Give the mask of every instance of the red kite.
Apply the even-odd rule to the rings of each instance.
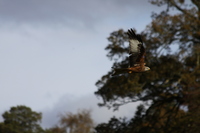
[[[128,30],[127,34],[129,38],[129,66],[128,68],[114,69],[114,71],[113,75],[124,73],[142,72],[149,71],[150,69],[149,67],[145,66],[146,63],[144,62],[145,58],[145,48],[144,48],[142,40],[140,35],[134,33],[133,29],[129,29],[131,30]]]

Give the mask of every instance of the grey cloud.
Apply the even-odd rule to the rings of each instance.
[[[138,13],[140,14],[144,11],[144,7],[148,6],[152,7],[147,0],[136,1],[128,0],[123,1],[121,0],[83,0],[85,1],[79,0],[37,0],[2,0],[0,3],[0,17],[5,21],[9,21],[23,23],[41,23],[45,22],[52,23],[50,22],[65,23],[77,23],[91,26],[93,23],[101,21],[104,19],[118,18],[122,18],[125,16],[129,16],[131,17]]]
[[[2,62],[1,69],[3,73],[0,78],[2,79],[1,88],[5,88],[1,99],[7,103],[1,106],[2,109],[6,109],[17,104],[24,104],[34,109],[40,109],[44,107],[43,114],[43,126],[48,127],[57,123],[58,118],[58,114],[64,111],[76,112],[79,109],[86,108],[91,108],[93,112],[92,115],[95,121],[100,122],[108,120],[111,115],[124,116],[133,115],[135,104],[130,104],[121,108],[118,114],[104,108],[99,108],[97,105],[98,101],[93,94],[80,98],[73,97],[72,100],[69,95],[65,95],[51,108],[44,108],[51,105],[64,93],[68,93],[78,95],[85,94],[96,90],[94,85],[96,80],[104,73],[110,69],[111,62],[105,57],[106,53],[104,49],[107,43],[106,38],[110,32],[122,26],[124,27],[137,26],[137,29],[146,25],[146,16],[150,16],[150,12],[155,9],[145,0],[136,1],[130,0],[43,0],[0,0],[0,13],[1,43],[2,47],[1,52]],[[96,32],[89,29],[81,29],[73,26],[83,26],[99,26]],[[81,64],[85,70],[79,73],[71,71],[69,73],[68,70],[72,70]],[[62,26],[58,28],[53,28],[47,24],[53,23],[67,24],[67,26]],[[74,86],[78,77],[83,80]],[[37,27],[30,24],[36,24],[43,24]],[[10,94],[10,90],[17,93]],[[82,76],[88,74],[87,78]],[[8,24],[15,23],[14,26]],[[45,93],[47,98],[43,98]],[[26,23],[24,25],[17,25]],[[97,73],[96,68],[99,69]],[[11,64],[7,63],[8,60]]]
[[[104,122],[108,122],[108,121],[111,117],[116,116],[117,118],[121,117],[125,117],[129,118],[133,116],[136,110],[136,108],[139,103],[133,103],[125,105],[121,107],[120,107],[118,111],[114,111],[114,113],[112,109],[109,110],[105,107],[99,107],[98,108],[97,103],[102,102],[101,100],[97,99],[97,97],[93,94],[89,94],[75,99],[74,101],[74,97],[68,94],[65,94],[51,109],[47,109],[47,108],[42,111],[43,115],[42,126],[46,128],[48,128],[56,125],[57,124],[58,124],[59,119],[59,115],[65,113],[65,112],[69,112],[76,113],[78,110],[83,109],[87,109],[91,110],[91,115],[93,119],[96,124]]]

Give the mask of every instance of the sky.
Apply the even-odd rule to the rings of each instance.
[[[33,111],[42,112],[42,121],[41,125],[46,128],[51,127],[58,123],[59,115],[65,112],[75,113],[81,109],[90,109],[92,117],[96,123],[107,122],[112,116],[121,117],[129,117],[134,115],[138,103],[133,103],[120,107],[118,111],[109,110],[105,107],[98,107],[98,103],[102,102],[102,98],[94,96],[94,92],[98,90],[95,84],[99,79],[111,69],[112,63],[106,56],[107,52],[104,50],[108,43],[107,38],[111,32],[121,29],[126,30],[130,28],[134,28],[139,32],[145,29],[145,26],[151,22],[151,11],[158,12],[162,10],[160,8],[152,5],[146,0],[69,0],[0,0],[0,59],[1,63],[0,68],[0,113],[7,111],[13,106],[24,105],[31,108]],[[0,121],[4,121],[1,116]]]

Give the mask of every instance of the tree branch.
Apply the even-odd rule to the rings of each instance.
[[[173,1],[173,0],[169,2],[178,10],[185,14],[194,19],[197,19],[195,17],[186,11],[186,9],[183,9],[179,6]]]
[[[191,0],[193,4],[194,3],[198,9],[199,11],[200,9],[200,4],[199,0]]]

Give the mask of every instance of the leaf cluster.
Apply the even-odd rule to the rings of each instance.
[[[199,112],[200,94],[199,87],[200,89],[200,66],[199,68],[200,55],[200,1],[196,0],[192,0],[189,4],[182,0],[151,0],[152,4],[159,6],[167,5],[167,9],[158,14],[152,14],[152,21],[141,34],[143,38],[142,38],[146,48],[146,64],[151,68],[150,72],[143,73],[125,74],[117,76],[111,76],[112,70],[105,75],[99,80],[97,81],[96,85],[99,89],[94,93],[103,99],[103,103],[98,104],[101,106],[106,106],[115,110],[126,103],[139,101],[143,104],[139,106],[135,115],[131,120],[125,121],[121,119],[113,118],[107,123],[100,124],[96,127],[96,131],[101,133],[108,129],[112,132],[134,132],[138,133],[142,132],[155,133],[159,132],[163,133],[168,132],[180,133],[178,132],[193,133],[198,132],[198,125],[200,122]],[[127,49],[128,43],[126,33],[121,29],[112,33],[109,38],[116,38],[113,40],[109,40],[109,47],[107,47],[109,58],[116,57],[121,58],[121,60],[115,60],[113,67],[124,68],[128,67]],[[178,46],[178,49],[174,50],[173,46]],[[120,39],[120,43],[115,42]]]

